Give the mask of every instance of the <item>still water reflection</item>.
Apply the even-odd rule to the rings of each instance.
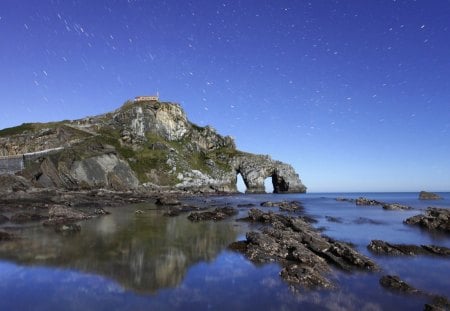
[[[159,289],[177,286],[183,279],[188,268],[196,262],[213,260],[218,253],[245,231],[242,226],[230,221],[214,223],[209,222],[191,223],[185,216],[177,217],[165,217],[151,205],[112,209],[112,214],[97,219],[93,219],[82,223],[81,233],[70,236],[57,235],[50,229],[38,225],[22,230],[20,240],[0,244],[0,257],[24,264],[63,267],[99,274],[117,280],[124,287],[143,292],[153,292]],[[135,214],[134,209],[144,210],[144,214]]]

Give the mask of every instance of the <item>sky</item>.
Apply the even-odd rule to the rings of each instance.
[[[151,95],[159,92],[161,100],[181,103],[191,121],[200,125],[212,125],[220,134],[234,136],[238,148],[248,152],[266,154],[293,165],[310,192],[407,191],[450,191],[450,0],[309,0],[197,0],[147,0],[78,0],[0,0],[0,129],[28,122],[42,122],[79,118],[111,111],[138,95]]]

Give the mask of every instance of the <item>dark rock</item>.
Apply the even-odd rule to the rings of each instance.
[[[432,295],[432,299],[431,303],[427,304],[425,304],[424,309],[426,311],[443,311],[450,310],[450,302],[446,297],[434,295],[433,297]]]
[[[325,277],[330,270],[329,262],[345,270],[350,271],[354,269],[367,270],[376,270],[377,266],[368,258],[358,253],[346,244],[323,236],[307,222],[300,217],[291,217],[270,212],[265,213],[257,209],[251,209],[247,220],[267,224],[260,232],[249,232],[246,236],[246,241],[231,245],[231,249],[236,249],[242,252],[251,260],[256,263],[279,262],[283,267],[280,276],[292,285],[307,288],[330,288],[334,285]]]
[[[368,218],[362,217],[360,217],[355,220],[354,221],[355,224],[365,224],[380,225],[384,223],[379,221],[378,221]]]
[[[397,276],[387,275],[380,278],[380,285],[386,289],[395,293],[399,293],[411,295],[420,296],[430,299],[431,302],[424,305],[424,310],[441,311],[450,310],[450,301],[445,297],[426,292],[415,288],[402,280]]]
[[[9,241],[14,239],[16,237],[13,234],[3,231],[0,230],[0,241]]]
[[[63,224],[55,226],[55,232],[66,234],[73,234],[81,231],[81,226],[77,224],[73,223],[69,223],[71,224]]]
[[[268,201],[260,203],[260,206],[265,207],[280,207],[278,208],[282,211],[285,211],[292,212],[300,209],[303,208],[300,202],[296,201],[287,201],[275,202]]]
[[[419,199],[422,200],[438,200],[442,199],[442,197],[435,193],[423,191],[422,190],[419,194]]]
[[[429,255],[450,256],[450,250],[449,248],[431,245],[420,245],[392,244],[384,241],[378,240],[372,240],[370,244],[366,247],[371,251],[378,254],[392,255],[396,256],[401,255],[415,256],[413,255]]]
[[[222,208],[217,208],[212,211],[200,212],[195,212],[191,213],[188,217],[189,220],[194,221],[201,221],[210,220],[219,221],[237,214],[239,212],[238,211],[231,207],[226,207]]]
[[[388,275],[381,277],[380,281],[379,281],[381,286],[391,291],[398,292],[400,292],[408,294],[416,294],[420,291],[416,289],[400,279],[398,276]]]
[[[39,214],[33,213],[24,212],[20,212],[15,214],[11,217],[10,221],[14,223],[22,223],[34,221],[39,221],[43,219],[45,219],[48,217]]]
[[[435,208],[429,207],[425,212],[425,214],[417,215],[409,218],[404,221],[407,224],[414,225],[418,225],[424,228],[432,230],[439,230],[447,232],[450,232],[450,209],[440,208]]]
[[[78,210],[63,206],[59,205],[53,205],[49,210],[49,219],[43,222],[43,226],[55,226],[66,225],[77,221],[91,218],[92,216]]]
[[[385,203],[378,201],[369,199],[362,197],[360,197],[355,200],[356,205],[363,206],[371,206],[382,205]]]
[[[0,214],[0,224],[2,224],[10,220],[9,219],[9,218],[5,216]]]
[[[177,198],[165,196],[164,196],[157,198],[155,204],[160,205],[172,206],[177,205],[181,205],[181,203]]]
[[[387,204],[383,204],[383,209],[388,210],[410,210],[411,208],[411,207],[404,205],[403,205],[396,203],[385,203]]]
[[[228,247],[228,249],[235,251],[242,252],[246,251],[248,243],[245,241],[238,241],[231,243]]]
[[[342,218],[338,217],[329,216],[325,216],[326,220],[330,222],[339,223],[343,223],[343,222]]]
[[[280,276],[288,282],[292,284],[298,285],[303,288],[310,289],[331,289],[335,287],[335,285],[319,273],[312,268],[307,266],[301,266],[294,264],[283,268],[280,273]]]

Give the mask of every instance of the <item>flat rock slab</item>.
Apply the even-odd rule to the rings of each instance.
[[[372,240],[370,244],[366,247],[372,252],[378,254],[398,256],[407,255],[407,256],[422,255],[429,255],[450,256],[450,248],[432,245],[416,245],[396,244],[392,244],[384,241],[378,240]]]
[[[444,231],[450,234],[450,209],[441,208],[429,207],[424,214],[417,215],[409,218],[404,221],[407,224],[413,225],[417,225],[430,230],[437,230]]]
[[[326,277],[331,270],[331,265],[347,271],[358,270],[374,271],[378,269],[377,265],[368,258],[360,254],[346,244],[323,236],[305,220],[300,217],[291,217],[270,212],[266,213],[257,209],[250,209],[247,220],[266,224],[261,231],[254,231],[246,233],[246,240],[234,243],[229,248],[243,252],[250,260],[256,263],[279,262],[283,268],[280,274],[282,278],[289,282],[292,286],[311,289],[316,288],[323,288],[328,289],[336,286]]]

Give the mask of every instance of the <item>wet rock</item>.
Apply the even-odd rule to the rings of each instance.
[[[442,199],[442,197],[435,193],[431,192],[421,191],[419,194],[419,199],[422,200],[438,200]]]
[[[379,282],[381,286],[390,291],[395,293],[399,293],[424,297],[431,300],[431,302],[424,305],[424,310],[441,311],[450,310],[450,301],[445,297],[426,292],[415,288],[409,284],[402,280],[398,276],[390,275],[386,275],[381,277]]]
[[[397,276],[390,275],[386,275],[382,277],[381,276],[380,282],[379,280],[381,286],[391,291],[398,292],[400,292],[410,294],[415,294],[419,293],[419,290],[415,288],[403,281]]]
[[[188,205],[183,205],[181,206],[172,206],[166,207],[169,209],[162,215],[169,217],[173,217],[181,215],[183,213],[191,212],[193,211],[197,211],[201,209],[200,207]]]
[[[9,219],[9,218],[5,216],[0,214],[0,224],[2,224],[10,220]]]
[[[85,213],[65,206],[56,205],[49,208],[49,219],[43,222],[43,226],[57,226],[69,224],[80,220],[84,220],[92,217]]]
[[[378,240],[372,240],[370,244],[366,247],[371,251],[378,254],[391,255],[397,256],[400,255],[406,255],[410,256],[419,255],[431,255],[450,256],[450,250],[449,248],[431,245],[420,245],[392,244],[384,241]]]
[[[450,310],[450,302],[446,297],[440,296],[433,296],[431,302],[427,304],[425,304],[424,309],[426,311],[443,311]]]
[[[335,285],[319,273],[312,268],[307,266],[301,266],[294,264],[283,268],[280,273],[280,276],[288,282],[295,284],[307,289],[331,289],[335,287]]]
[[[440,208],[435,208],[431,207],[426,210],[424,214],[417,215],[409,218],[404,221],[407,224],[413,225],[417,225],[430,230],[439,230],[444,231],[448,233],[450,232],[450,209]]]
[[[77,224],[73,223],[69,223],[71,224],[66,224],[56,225],[55,228],[55,232],[59,233],[68,234],[72,234],[77,233],[81,231],[81,226]]]
[[[188,217],[189,220],[194,221],[204,221],[208,220],[219,221],[237,214],[239,212],[238,211],[231,207],[226,207],[222,208],[217,208],[212,211],[199,212],[195,212],[191,213]]]
[[[383,209],[388,210],[410,210],[411,208],[411,207],[404,205],[403,205],[396,203],[387,203],[383,204]]]
[[[355,269],[364,270],[376,270],[377,266],[368,258],[360,254],[344,243],[323,236],[306,221],[299,217],[291,217],[270,212],[265,213],[257,209],[250,209],[248,220],[266,224],[261,232],[255,231],[247,233],[246,240],[232,244],[231,248],[239,250],[255,263],[278,262],[284,267],[280,276],[292,285],[307,288],[333,288],[332,282],[327,279],[326,275],[330,270],[330,263],[344,270],[351,271]]]
[[[158,205],[172,206],[177,205],[181,205],[181,203],[177,198],[173,197],[166,196],[162,196],[157,198],[155,204]]]
[[[4,231],[0,231],[0,241],[9,241],[14,239],[16,237],[12,234]]]
[[[145,214],[144,213],[144,211],[140,210],[136,210],[135,213],[137,215]]]
[[[342,218],[338,217],[329,216],[325,216],[325,217],[328,222],[339,223],[343,223],[343,222]]]
[[[369,199],[362,197],[360,197],[355,200],[356,205],[363,206],[371,206],[382,205],[385,203],[378,201]]]
[[[36,213],[20,212],[13,215],[10,220],[11,222],[19,224],[33,221],[39,221],[43,219],[46,219],[47,217]]]
[[[260,203],[260,206],[265,207],[279,207],[280,211],[285,211],[292,212],[303,208],[300,202],[296,201],[287,201],[275,202],[268,201]]]

